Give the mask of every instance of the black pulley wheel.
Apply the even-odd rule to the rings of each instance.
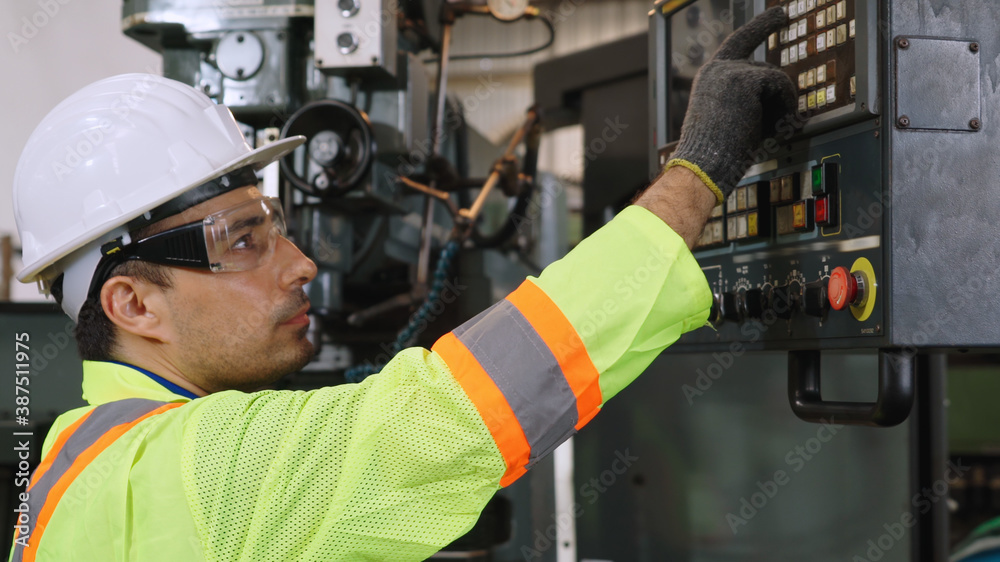
[[[339,197],[362,184],[371,167],[376,147],[370,122],[365,114],[352,105],[336,100],[320,100],[306,105],[293,114],[282,129],[281,138],[299,135],[305,136],[308,142],[302,147],[280,159],[280,168],[283,175],[294,187],[307,194],[324,198]],[[295,164],[302,150],[306,150],[301,171],[297,170]]]

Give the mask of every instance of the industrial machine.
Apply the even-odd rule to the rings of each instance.
[[[499,23],[540,15],[524,1],[447,4],[437,1],[342,0],[334,3],[305,0],[212,1],[124,0],[122,26],[124,33],[164,55],[164,75],[193,85],[229,108],[244,126],[249,143],[257,146],[292,135],[305,135],[309,141],[262,178],[265,189],[282,196],[292,238],[317,265],[320,273],[307,289],[312,303],[312,339],[321,353],[305,372],[314,374],[303,386],[362,380],[402,348],[413,343],[428,345],[450,328],[492,303],[494,292],[513,287],[493,287],[484,266],[486,249],[504,246],[519,254],[532,251],[531,236],[515,237],[514,218],[523,215],[533,193],[540,128],[538,114],[531,109],[507,147],[487,156],[470,153],[470,134],[459,104],[449,103],[446,89],[452,29],[461,16],[493,16]],[[442,297],[460,263],[464,295],[451,307]],[[436,88],[432,89],[427,62],[437,63]],[[515,265],[511,274],[531,272]]]
[[[798,416],[813,420],[834,415],[841,421],[888,425],[904,420],[912,404],[914,359],[917,349],[989,349],[998,343],[996,315],[980,296],[996,292],[998,262],[987,226],[1000,201],[987,186],[1000,170],[992,154],[995,112],[991,59],[994,16],[990,3],[963,3],[962,12],[937,4],[866,0],[815,0],[738,2],[703,0],[695,2],[659,1],[650,14],[652,145],[649,165],[655,170],[665,162],[677,139],[694,73],[730,31],[766,8],[782,5],[792,24],[769,37],[753,57],[784,69],[798,89],[798,112],[777,123],[777,133],[746,159],[755,164],[728,201],[713,214],[695,250],[716,295],[711,328],[685,336],[681,350],[789,350],[790,400]],[[879,349],[880,397],[871,404],[824,403],[820,397],[820,350]]]
[[[686,335],[671,351],[700,354],[703,381],[690,387],[691,397],[700,398],[745,351],[786,354],[787,394],[795,415],[809,421],[888,426],[910,418],[911,491],[948,480],[944,377],[948,352],[988,352],[1000,341],[992,294],[997,290],[999,262],[988,225],[1000,205],[997,194],[987,187],[1000,171],[995,155],[997,106],[995,71],[997,15],[989,2],[908,2],[891,0],[711,0],[683,1],[661,0],[650,10],[650,171],[659,171],[676,144],[695,73],[728,34],[765,9],[780,5],[789,16],[789,26],[768,37],[751,58],[783,69],[797,88],[798,112],[777,122],[775,135],[745,159],[753,165],[730,198],[713,213],[694,251],[716,296],[710,326]],[[877,354],[878,362],[866,371],[878,380],[875,400],[835,401],[821,394],[820,360],[826,365],[825,384],[848,375],[834,367],[845,354]],[[913,559],[946,559],[948,509],[939,502],[915,515],[911,546]],[[952,509],[968,514],[971,504],[952,500]],[[980,469],[977,486],[985,490],[986,471]]]
[[[261,173],[261,191],[282,198],[291,238],[318,266],[318,276],[305,288],[312,302],[310,335],[319,354],[304,370],[282,381],[283,388],[304,389],[363,380],[406,345],[430,346],[438,337],[484,309],[538,269],[532,265],[539,250],[539,225],[527,210],[537,183],[556,181],[535,174],[541,131],[539,111],[530,107],[504,147],[496,147],[466,125],[462,105],[447,98],[448,61],[465,57],[451,55],[451,31],[463,18],[492,17],[498,27],[519,19],[539,19],[540,12],[525,1],[450,3],[432,0],[336,0],[123,0],[122,32],[163,55],[164,75],[194,86],[232,110],[251,146],[259,147],[288,136],[305,135],[307,143]],[[36,455],[50,423],[58,413],[79,406],[79,361],[73,347],[72,326],[54,306],[12,306],[2,309],[3,326],[33,331],[47,364],[33,367],[62,392],[42,395],[33,403],[32,426],[17,427],[8,408],[0,412],[0,425],[32,437]],[[534,510],[550,512],[553,464],[548,461],[491,500],[475,528],[436,557],[472,560],[517,559],[518,546],[530,543]],[[0,473],[9,482],[3,502],[10,506],[20,459],[8,455],[0,460]],[[544,20],[550,39],[527,53],[549,46],[556,31]],[[524,54],[510,50],[496,56]]]
[[[599,136],[608,115],[593,110],[620,104],[624,123],[651,123],[645,139],[625,134],[588,165],[584,181],[584,229],[590,233],[662,167],[676,143],[694,76],[728,34],[768,7],[785,7],[791,24],[761,45],[754,58],[783,68],[798,88],[799,112],[778,125],[778,135],[746,158],[754,164],[730,199],[710,219],[695,251],[715,295],[711,325],[686,335],[592,424],[576,444],[573,522],[579,530],[579,552],[585,559],[644,560],[828,559],[943,560],[948,545],[947,504],[939,494],[906,534],[883,549],[882,530],[910,509],[911,493],[945,479],[944,392],[944,352],[1000,348],[991,295],[998,293],[1000,261],[990,235],[1000,196],[988,187],[1000,168],[995,149],[1000,15],[984,0],[658,0],[649,12],[649,37],[632,37],[597,51],[572,55],[536,73],[536,100],[546,110],[574,106],[575,118],[548,113],[546,124],[583,123],[587,140]],[[425,344],[492,303],[522,280],[540,250],[539,223],[519,224],[542,178],[534,172],[543,112],[531,107],[507,146],[484,151],[446,90],[452,28],[467,17],[493,17],[498,24],[539,14],[523,0],[476,3],[433,0],[123,0],[123,33],[162,54],[165,75],[197,87],[234,111],[253,147],[301,133],[309,142],[262,174],[263,190],[283,198],[291,236],[320,269],[309,288],[316,360],[282,384],[296,389],[361,380],[405,345]],[[439,557],[475,560],[556,560],[558,530],[565,526],[553,499],[552,461],[547,459],[497,497],[476,528]],[[980,468],[962,476],[959,492],[969,527],[987,517],[987,505],[972,490],[994,488],[995,458],[970,437]],[[897,427],[885,429],[842,427],[834,440],[821,440],[824,425],[796,424],[779,398],[787,391],[795,415],[809,421]],[[49,307],[38,332],[64,342],[65,318]],[[62,353],[46,373],[76,379],[61,362],[72,358]],[[13,309],[2,311],[26,323],[40,311]],[[878,373],[877,397],[859,388]],[[78,403],[65,395],[51,415]],[[620,102],[648,94],[649,106]]]

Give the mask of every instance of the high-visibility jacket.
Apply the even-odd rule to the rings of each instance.
[[[993,518],[979,525],[961,542],[953,547],[950,562],[1000,562],[1000,518]]]
[[[152,373],[121,363],[85,362],[83,387],[88,406],[60,415],[43,448],[43,460],[30,481],[29,523],[17,534],[13,561],[97,561],[422,560],[470,529],[497,488],[509,484],[592,418],[604,403],[636,377],[665,348],[685,332],[705,324],[712,297],[702,271],[678,235],[648,210],[632,206],[536,278],[530,278],[509,296],[437,341],[431,350],[412,348],[399,353],[382,371],[363,382],[308,391],[220,392],[196,399]]]

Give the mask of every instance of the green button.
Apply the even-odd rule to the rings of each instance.
[[[823,170],[821,166],[817,166],[812,169],[812,188],[814,192],[820,191],[822,190]]]

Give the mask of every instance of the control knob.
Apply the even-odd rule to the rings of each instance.
[[[822,280],[806,284],[803,292],[802,307],[805,314],[808,315],[822,318],[826,315],[830,307],[830,301],[827,294],[827,284]]]
[[[776,316],[783,319],[790,319],[793,315],[798,306],[798,302],[800,297],[801,287],[798,282],[793,282],[787,285],[776,286],[772,291],[770,305]]]

